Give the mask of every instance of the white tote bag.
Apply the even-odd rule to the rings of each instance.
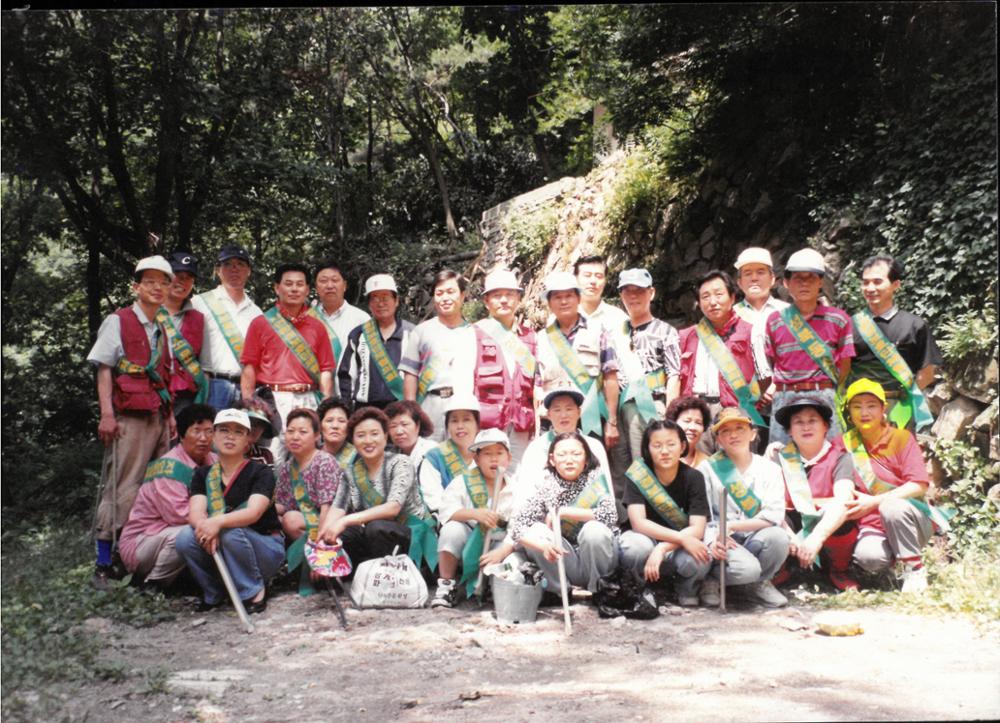
[[[417,567],[407,554],[397,554],[391,555],[366,561],[357,566],[351,588],[350,597],[357,608],[420,608],[426,605],[428,598],[428,588]]]

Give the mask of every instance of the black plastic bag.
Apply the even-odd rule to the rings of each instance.
[[[648,620],[658,617],[659,612],[652,592],[645,589],[644,581],[637,579],[632,573],[619,571],[598,580],[598,588],[593,597],[600,618],[611,618],[621,616],[631,619]]]

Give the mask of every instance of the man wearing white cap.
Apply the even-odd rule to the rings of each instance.
[[[515,318],[523,291],[512,271],[505,269],[496,269],[485,276],[483,301],[490,316],[475,323],[477,347],[476,365],[473,377],[474,391],[480,403],[481,425],[483,429],[496,428],[503,430],[508,437],[512,456],[511,471],[514,471],[535,429],[534,381],[537,367],[535,332],[522,324],[517,324]]]
[[[136,302],[105,317],[87,360],[97,368],[97,388],[100,410],[98,435],[105,449],[102,471],[102,492],[95,523],[97,564],[92,584],[99,589],[107,589],[112,571],[112,554],[119,530],[125,523],[142,481],[146,465],[166,452],[175,427],[169,390],[171,357],[166,331],[156,318],[173,278],[173,271],[166,259],[158,255],[141,259],[135,267],[133,289]]]
[[[234,406],[239,401],[242,367],[240,360],[245,339],[250,323],[263,312],[244,291],[252,270],[250,256],[244,248],[234,245],[224,245],[219,251],[215,272],[221,282],[216,288],[191,298],[193,307],[205,316],[203,348],[200,357],[202,368],[209,380],[210,390],[207,403],[218,409]]]
[[[435,317],[417,325],[404,346],[399,368],[404,372],[404,399],[417,401],[430,419],[434,428],[433,439],[440,442],[445,436],[444,412],[448,399],[455,394],[472,395],[472,371],[475,365],[475,333],[472,326],[464,318],[462,308],[467,287],[467,280],[456,271],[444,269],[435,276],[432,287]]]
[[[398,367],[406,341],[416,326],[397,316],[399,304],[397,286],[392,276],[378,273],[366,281],[365,292],[372,318],[367,318],[347,334],[345,348],[338,371],[340,397],[351,401],[355,408],[362,406],[374,406],[382,409],[392,402],[403,399],[404,389],[403,373]]]
[[[777,281],[773,268],[772,256],[768,250],[760,247],[749,247],[740,253],[735,263],[737,271],[737,283],[745,298],[734,305],[734,311],[753,326],[752,343],[759,376],[763,379],[770,379],[771,371],[765,352],[766,322],[771,313],[786,308],[789,304],[770,293]]]
[[[663,419],[668,404],[680,393],[680,349],[678,332],[670,325],[652,316],[651,304],[656,295],[651,274],[644,267],[623,270],[619,276],[618,289],[623,303],[629,315],[621,330],[621,341],[615,344],[620,363],[618,378],[621,389],[620,399],[622,440],[616,451],[611,452],[616,498],[620,500],[625,488],[625,472],[635,458],[641,457],[641,441],[646,425],[655,419]]]
[[[773,415],[781,408],[806,393],[810,396],[821,396],[835,411],[841,408],[835,398],[837,389],[847,378],[855,352],[851,319],[843,310],[818,303],[826,270],[823,256],[813,249],[803,249],[790,255],[784,271],[784,284],[794,303],[783,310],[772,312],[767,320],[765,346],[766,356],[773,369],[772,383],[763,399],[772,398],[772,416],[770,427],[770,442],[788,443],[788,434]],[[838,412],[834,417],[828,436],[832,438],[843,432]]]
[[[605,447],[611,450],[619,440],[618,417],[619,386],[617,376],[619,363],[608,333],[599,325],[591,323],[579,313],[581,294],[576,278],[568,272],[555,271],[546,278],[545,297],[554,319],[539,337],[537,348],[538,372],[536,384],[542,394],[571,385],[578,389],[584,397],[582,408],[582,432],[604,439]],[[608,421],[602,426],[602,417]]]
[[[345,296],[348,285],[339,264],[331,259],[323,259],[317,265],[314,272],[315,287],[317,299],[311,310],[312,315],[323,323],[327,331],[334,357],[335,369],[339,368],[350,332],[370,318],[368,314],[346,301]],[[339,384],[334,384],[334,394],[339,393]]]

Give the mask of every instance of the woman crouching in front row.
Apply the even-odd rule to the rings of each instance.
[[[613,528],[617,520],[617,513],[608,482],[601,473],[596,460],[579,431],[558,434],[550,446],[547,465],[541,485],[529,496],[511,521],[510,534],[513,541],[522,545],[529,557],[543,571],[551,590],[559,590],[558,560],[563,557],[567,582],[594,592],[599,579],[612,573],[617,565],[618,547]],[[562,549],[555,546],[550,525],[550,511],[557,511],[562,522]]]

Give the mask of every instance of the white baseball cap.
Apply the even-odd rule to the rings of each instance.
[[[739,255],[734,265],[737,270],[748,264],[761,264],[773,269],[773,264],[771,254],[767,249],[759,247],[750,247],[743,250]]]
[[[365,285],[365,294],[366,296],[375,291],[390,291],[398,295],[398,291],[397,286],[392,276],[388,274],[376,274],[367,279]]]
[[[234,423],[244,427],[248,430],[251,430],[251,423],[248,415],[246,411],[240,409],[228,408],[218,412],[214,420],[214,426],[218,426],[227,423]]]
[[[825,275],[826,271],[824,258],[820,253],[812,249],[806,249],[798,250],[790,256],[785,266],[784,272],[786,276],[795,272],[803,272],[814,273],[821,276]]]
[[[137,278],[143,271],[150,270],[160,271],[166,274],[172,280],[174,276],[173,270],[169,262],[162,255],[155,255],[138,260],[134,273]]]
[[[484,429],[479,431],[474,441],[469,447],[469,451],[474,452],[494,444],[501,444],[510,452],[510,444],[508,436],[502,430],[495,428]]]
[[[514,290],[523,293],[523,289],[520,285],[514,272],[505,268],[500,268],[492,271],[485,276],[483,295],[487,294],[492,291],[501,289]]]
[[[574,275],[567,271],[554,271],[547,276],[545,280],[545,288],[544,295],[547,301],[549,295],[554,292],[573,290],[580,294],[581,290],[578,281]]]
[[[620,290],[626,286],[636,286],[642,288],[649,288],[653,286],[653,280],[649,271],[643,268],[632,268],[622,271],[619,276],[618,289]]]
[[[469,410],[478,413],[481,411],[479,401],[474,395],[467,393],[458,393],[451,396],[448,400],[445,406],[445,412],[446,414],[452,411],[463,410]]]

